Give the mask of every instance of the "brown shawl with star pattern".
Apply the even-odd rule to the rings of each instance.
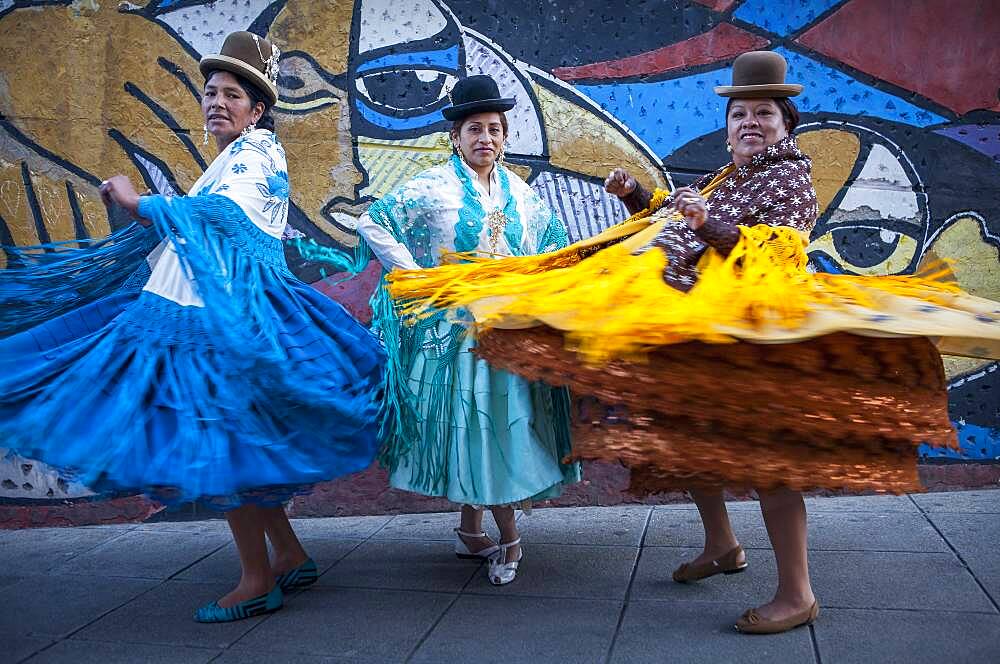
[[[818,215],[817,197],[810,178],[811,161],[799,148],[794,137],[789,136],[754,156],[749,163],[737,168],[713,193],[707,203],[708,216],[705,224],[696,231],[689,228],[686,223],[669,223],[651,244],[667,253],[668,263],[663,275],[668,284],[683,291],[689,290],[697,279],[697,263],[709,246],[727,255],[739,241],[738,225],[750,226],[762,224],[792,227],[807,233],[811,231]],[[638,186],[635,191],[623,200],[631,214],[648,206],[651,194]],[[725,167],[700,177],[691,187],[700,190],[723,171]],[[672,205],[672,196],[665,201],[664,206]]]

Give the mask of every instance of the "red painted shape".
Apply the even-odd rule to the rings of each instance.
[[[725,11],[734,4],[735,0],[693,0],[696,2],[716,11]]]
[[[1000,110],[998,91],[1000,84],[1000,11],[995,0],[854,0],[846,4],[825,20],[802,35],[798,41],[812,49],[843,62],[859,70],[913,91],[961,114],[974,109]]]
[[[552,73],[559,78],[568,81],[583,79],[609,79],[661,73],[686,67],[712,63],[732,57],[749,50],[762,49],[769,44],[769,40],[723,22],[711,30],[683,41],[648,52],[614,61],[608,61],[573,67],[555,68]]]
[[[336,283],[337,281],[346,277],[347,273],[338,273],[316,282],[311,285],[324,294],[338,302],[355,318],[362,323],[367,325],[371,320],[372,314],[369,301],[377,286],[381,277],[382,269],[378,261],[372,260],[364,271],[349,279]]]

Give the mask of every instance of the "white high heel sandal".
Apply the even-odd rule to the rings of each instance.
[[[518,566],[523,558],[523,548],[519,550],[519,555],[516,561],[505,562],[509,548],[520,544],[522,539],[518,538],[510,543],[500,543],[498,546],[498,551],[490,558],[488,574],[491,584],[499,586],[508,584],[515,579]]]
[[[458,528],[454,528],[455,536],[455,553],[458,558],[465,559],[469,559],[484,560],[488,559],[499,551],[500,547],[495,544],[478,551],[474,552],[469,549],[462,536],[474,538],[488,537],[487,533],[483,532],[477,533],[470,533],[462,531]]]

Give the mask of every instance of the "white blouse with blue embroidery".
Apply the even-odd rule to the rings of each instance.
[[[192,187],[191,195],[217,194],[229,198],[238,205],[252,223],[266,234],[280,239],[287,223],[290,188],[284,149],[272,131],[257,129],[239,138],[218,155]],[[193,282],[187,275],[171,242],[164,241],[148,258],[152,273],[143,289],[184,306],[205,306]]]

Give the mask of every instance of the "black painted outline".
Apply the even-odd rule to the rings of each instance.
[[[208,164],[204,159],[192,141],[188,130],[184,129],[169,112],[145,93],[135,84],[127,81],[124,86],[125,91],[149,108],[184,145],[200,167],[204,170],[208,168]]]

